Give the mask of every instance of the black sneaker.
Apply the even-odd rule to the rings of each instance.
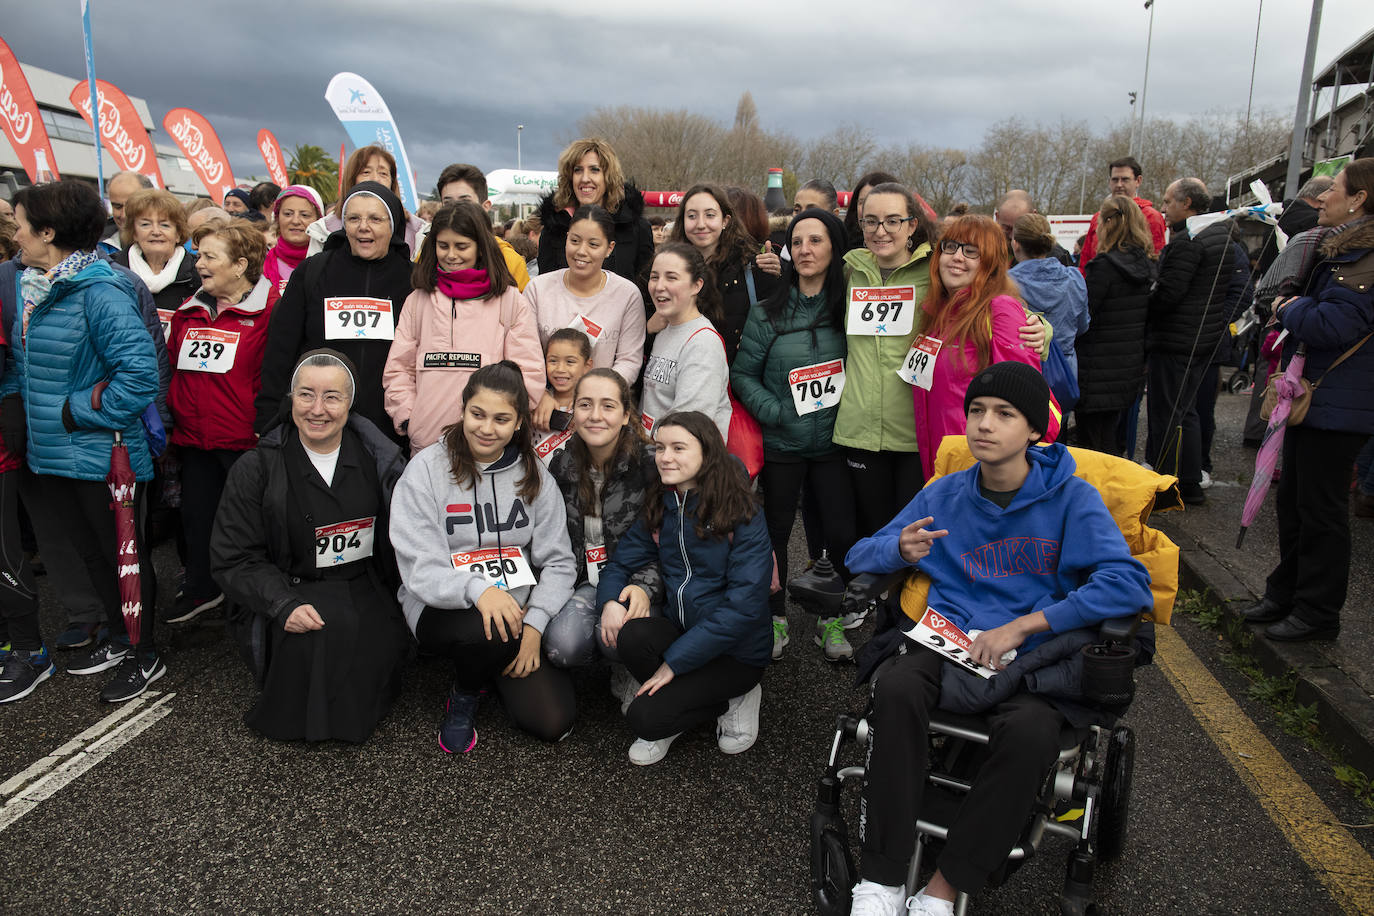
[[[69,664],[66,672],[75,675],[89,675],[96,674],[114,667],[130,654],[131,648],[128,644],[117,640],[107,640],[98,645],[83,657]]]
[[[162,677],[167,670],[159,655],[155,654],[144,655],[140,660],[134,652],[129,652],[120,662],[114,675],[101,691],[100,700],[109,703],[118,703],[133,699],[145,692],[151,683]]]
[[[224,595],[219,593],[211,597],[201,598],[193,598],[183,591],[178,595],[172,611],[166,619],[168,623],[179,623],[188,622],[203,612],[219,606],[224,602]]]
[[[0,667],[0,704],[21,700],[33,692],[36,687],[55,673],[56,668],[46,648],[42,647],[35,651],[16,650],[9,652]]]
[[[108,629],[105,625],[97,623],[76,623],[57,637],[55,641],[55,648],[59,650],[67,650],[87,647],[95,643],[104,642],[108,637]]]
[[[447,753],[469,753],[477,744],[477,731],[475,727],[475,716],[481,700],[486,691],[467,692],[454,683],[451,688],[438,734],[439,746]]]

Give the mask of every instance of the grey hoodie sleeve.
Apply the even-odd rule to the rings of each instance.
[[[672,411],[699,411],[712,419],[720,430],[723,439],[727,439],[732,409],[727,394],[727,384],[731,376],[721,336],[708,326],[693,334],[683,346],[678,356],[678,369]]]
[[[524,622],[542,634],[549,621],[557,614],[572,595],[576,584],[577,566],[572,554],[567,526],[565,501],[556,482],[541,463],[539,470],[541,477],[540,493],[532,505],[531,518],[534,533],[531,539],[531,564],[539,573],[537,583],[529,593]]]
[[[391,505],[390,534],[403,584],[403,600],[408,621],[413,614],[417,618],[424,606],[453,609],[475,607],[476,601],[491,583],[484,576],[466,569],[454,569],[448,536],[444,528],[445,506],[451,493],[447,464],[440,445],[438,453],[427,450],[409,464],[395,488]]]

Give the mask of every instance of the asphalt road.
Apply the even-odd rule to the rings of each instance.
[[[481,742],[470,756],[442,754],[434,736],[448,679],[443,664],[423,659],[410,668],[397,708],[368,744],[311,746],[269,742],[248,731],[240,719],[252,700],[251,682],[217,622],[160,629],[170,674],[156,684],[166,715],[0,832],[0,910],[7,913],[392,912],[408,909],[470,913],[809,913],[807,821],[837,711],[863,705],[849,667],[829,665],[807,638],[803,612],[792,609],[793,645],[765,677],[761,735],[753,749],[735,758],[722,755],[706,731],[680,738],[661,764],[639,769],[625,759],[630,737],[610,696],[604,668],[578,674],[579,718],[571,738],[548,746],[515,732],[495,700],[480,713]],[[1139,671],[1137,700],[1127,720],[1139,739],[1130,833],[1123,858],[1098,873],[1097,898],[1105,913],[1310,913],[1338,912],[1333,899],[1227,762],[1157,667]],[[24,702],[0,708],[0,781],[22,771],[115,711],[95,699],[102,679],[59,675]],[[1243,698],[1245,682],[1216,664],[1217,639],[1181,620],[1179,630],[1343,822],[1369,821],[1314,755],[1273,729],[1267,713]],[[1055,913],[1068,842],[1051,839],[1040,857],[973,902],[977,913]],[[157,553],[167,607],[175,560],[165,545]],[[57,632],[60,615],[42,579],[45,634]]]

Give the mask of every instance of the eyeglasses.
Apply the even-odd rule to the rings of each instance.
[[[347,406],[347,399],[342,393],[331,391],[320,395],[313,391],[301,388],[293,393],[294,403],[303,408],[311,407],[322,398],[325,408],[332,411]]]
[[[365,222],[368,226],[378,227],[386,225],[390,222],[387,217],[371,216],[363,217],[359,215],[347,215],[344,220],[346,226],[353,227],[357,227]]]
[[[871,217],[859,218],[858,223],[864,233],[870,234],[875,232],[880,225],[890,234],[896,233],[903,224],[912,221],[915,217],[898,218],[894,216],[881,220]]]
[[[978,247],[970,243],[962,243],[951,240],[942,240],[940,243],[940,250],[943,254],[950,255],[961,250],[963,255],[967,260],[978,260],[980,257],[980,251]]]

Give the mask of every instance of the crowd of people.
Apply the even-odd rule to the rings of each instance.
[[[1247,614],[1277,640],[1336,635],[1350,553],[1346,484],[1356,460],[1370,484],[1374,308],[1374,159],[1355,160],[1325,185],[1300,190],[1313,225],[1290,227],[1288,247],[1247,251],[1230,219],[1189,224],[1214,208],[1204,184],[1186,176],[1169,183],[1160,210],[1138,195],[1142,167],[1129,157],[1108,164],[1109,189],[1075,255],[1064,249],[1026,191],[1010,190],[991,217],[960,212],[940,218],[914,190],[881,171],[863,176],[843,213],[828,181],[808,180],[772,225],[757,194],[704,182],[689,188],[670,220],[644,218],[642,196],[605,140],[583,139],[561,154],[557,185],[530,219],[493,227],[485,176],[471,164],[447,166],[419,215],[401,206],[394,159],[380,147],[360,147],[343,167],[345,193],[328,205],[311,187],[263,185],[192,206],[126,172],[106,184],[114,235],[96,189],[76,180],[23,188],[0,227],[16,248],[0,268],[4,365],[0,386],[0,506],[4,529],[0,702],[23,700],[56,672],[53,650],[74,651],[67,674],[113,672],[99,694],[108,703],[133,699],[166,673],[153,623],[183,623],[220,606],[259,690],[244,722],[271,739],[366,741],[393,704],[402,668],[417,651],[454,663],[437,737],[446,753],[474,751],[482,700],[494,689],[518,727],[550,743],[571,734],[578,711],[570,669],[606,664],[632,739],[630,761],[652,765],[683,731],[714,722],[721,751],[743,753],[757,738],[764,672],[790,645],[788,545],[799,514],[811,560],[827,558],[841,574],[926,561],[950,590],[975,499],[1000,531],[1028,486],[1056,501],[1074,460],[1055,439],[1119,457],[1133,453],[1142,397],[1148,388],[1145,462],[1178,480],[1185,503],[1206,502],[1212,408],[1230,323],[1251,307],[1269,317],[1279,362],[1304,354],[1311,407],[1287,436],[1278,495],[1281,557],[1263,601]],[[120,549],[106,478],[116,436],[130,449],[144,614],[132,640],[116,583]],[[1043,631],[1083,627],[1094,615],[1041,612],[1087,585],[1050,577],[1041,594],[1002,595],[1017,628],[977,637],[990,663]],[[1118,613],[1149,605],[1140,571],[1110,543],[1075,561]],[[907,841],[889,824],[865,840],[866,898],[884,913]],[[971,491],[926,485],[946,437],[966,437],[984,468]],[[40,632],[32,567],[20,545],[29,530],[71,625],[52,639]],[[827,660],[848,660],[866,611],[806,623]],[[173,608],[157,611],[151,545],[171,537],[184,570]],[[930,691],[938,664],[896,663],[889,678]],[[1019,733],[1049,717],[1044,702],[1008,713]],[[1100,518],[1100,504],[1073,489],[1078,522]],[[967,890],[987,876],[964,867],[939,878]],[[1355,507],[1367,515],[1373,484]]]

